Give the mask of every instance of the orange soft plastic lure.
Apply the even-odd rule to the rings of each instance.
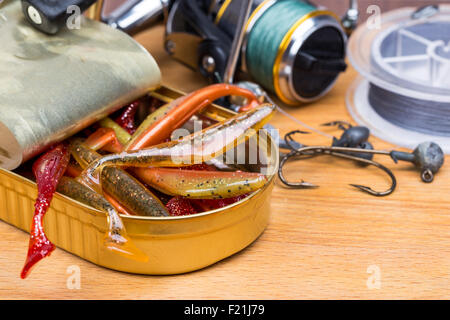
[[[158,144],[170,137],[173,129],[181,126],[187,121],[196,113],[211,104],[216,100],[222,97],[231,95],[242,96],[248,100],[245,110],[252,108],[260,104],[255,96],[251,91],[235,85],[225,84],[215,84],[200,89],[184,97],[178,99],[171,103],[165,115],[159,119],[154,119],[150,118],[151,124],[132,139],[124,150],[132,151]]]

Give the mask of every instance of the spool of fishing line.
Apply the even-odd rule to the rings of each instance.
[[[306,1],[292,0],[254,0],[252,12],[246,24],[241,57],[243,71],[247,72],[253,79],[267,89],[275,93],[285,103],[293,105],[318,99],[330,90],[340,72],[345,70],[346,43],[347,39],[341,24],[335,14],[317,7]],[[240,1],[216,1],[216,6],[212,8],[211,13],[217,26],[231,37],[235,34],[240,11]]]
[[[354,119],[361,125],[369,127],[372,133],[382,139],[400,146],[412,148],[424,141],[434,141],[442,147],[445,153],[450,153],[450,5],[441,5],[435,14],[426,17],[415,14],[417,8],[403,8],[382,14],[379,25],[373,20],[360,26],[350,38],[348,49],[349,59],[361,76],[351,86],[347,95],[347,107]]]

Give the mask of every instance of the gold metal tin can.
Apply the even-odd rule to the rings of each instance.
[[[278,148],[267,134],[270,170],[269,180],[266,186],[240,201],[223,208],[189,216],[173,217],[161,217],[121,216],[129,235],[138,248],[147,254],[150,259],[146,262],[138,262],[124,258],[107,250],[103,244],[103,238],[107,228],[106,217],[104,213],[57,193],[54,197],[49,210],[44,219],[44,225],[47,236],[56,246],[98,265],[112,269],[131,273],[159,275],[176,274],[197,270],[215,263],[245,248],[260,236],[268,224],[270,211],[270,198],[278,165]],[[0,168],[0,219],[29,233],[37,191],[35,183],[19,175]],[[181,95],[176,91],[163,87],[150,95],[167,102]],[[232,111],[216,106],[212,106],[203,111],[205,115],[214,114],[215,118],[225,118],[233,115]]]

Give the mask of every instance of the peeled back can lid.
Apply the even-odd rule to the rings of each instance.
[[[8,76],[0,78],[0,167],[13,170],[23,162],[40,153],[53,144],[63,140],[134,100],[160,85],[161,76],[160,71],[155,61],[149,53],[129,36],[102,23],[83,18],[79,29],[66,29],[53,36],[49,36],[32,27],[24,18],[19,1],[8,1],[1,9],[1,14],[7,19],[2,21],[0,36],[0,74]]]

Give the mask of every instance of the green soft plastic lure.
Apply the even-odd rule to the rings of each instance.
[[[102,171],[102,183],[105,190],[110,195],[119,201],[123,205],[137,215],[150,216],[168,216],[167,210],[163,203],[149,190],[135,178],[122,169],[113,167],[109,167]],[[89,164],[101,158],[101,155],[86,146],[81,139],[72,139],[70,145],[70,151],[72,155],[81,166],[82,168],[86,168]]]
[[[106,248],[127,258],[139,261],[147,261],[149,257],[136,247],[127,235],[123,222],[118,213],[115,209],[103,196],[81,184],[74,179],[67,177],[62,177],[57,187],[57,191],[78,201],[89,205],[99,210],[106,212],[108,223],[108,231],[105,236],[104,241]]]

